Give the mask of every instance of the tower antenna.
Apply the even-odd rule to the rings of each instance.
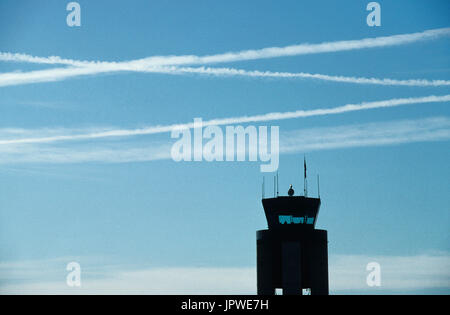
[[[278,171],[276,175],[277,189],[277,195],[276,195],[278,198],[279,194],[279,178]]]
[[[262,199],[266,198],[265,197],[265,176],[263,176],[262,187]]]
[[[307,169],[306,162],[306,158],[304,155],[304,196],[307,197]]]
[[[318,197],[320,200],[320,184],[319,173],[317,176],[318,193]]]
[[[276,178],[274,175],[274,186],[273,184],[274,192],[274,199],[276,195]]]

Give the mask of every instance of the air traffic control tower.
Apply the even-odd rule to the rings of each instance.
[[[257,294],[262,295],[274,295],[277,289],[282,289],[283,295],[302,295],[303,290],[313,295],[329,295],[328,266],[327,231],[315,229],[321,202],[320,198],[308,198],[305,190],[305,196],[295,196],[291,185],[287,196],[277,196],[273,198],[263,198],[262,201],[269,229],[257,231]]]

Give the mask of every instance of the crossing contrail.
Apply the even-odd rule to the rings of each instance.
[[[59,81],[75,77],[121,72],[141,72],[175,74],[184,74],[188,73],[205,74],[220,76],[238,76],[284,78],[299,78],[359,84],[395,85],[406,86],[445,86],[450,85],[449,80],[430,80],[422,79],[400,80],[385,78],[380,79],[376,78],[350,77],[322,74],[260,71],[249,71],[231,68],[180,67],[187,65],[203,65],[252,60],[320,53],[335,52],[361,49],[402,45],[441,37],[450,35],[450,28],[441,28],[415,33],[342,41],[327,42],[316,44],[303,44],[280,47],[272,47],[260,49],[201,56],[194,55],[166,56],[154,56],[128,61],[83,61],[63,58],[58,56],[40,57],[25,54],[0,52],[0,61],[15,62],[21,62],[56,65],[65,65],[69,67],[22,72],[0,73],[0,87],[27,84]]]
[[[122,71],[126,71],[169,74],[174,75],[192,74],[207,75],[222,77],[241,77],[264,78],[306,79],[355,84],[396,86],[435,87],[444,86],[450,86],[450,80],[438,80],[416,79],[401,80],[388,78],[375,78],[355,77],[341,76],[322,74],[299,72],[298,73],[249,70],[230,68],[192,67],[186,67],[170,66],[143,68],[138,70],[128,69],[124,67],[120,70],[117,68],[113,71],[107,67],[91,66],[89,67],[78,67],[58,68],[25,72],[20,72],[0,73],[0,87],[37,83],[61,81],[70,78]]]
[[[308,43],[279,47],[270,47],[261,49],[247,50],[202,56],[192,55],[183,55],[155,56],[129,61],[117,62],[95,61],[82,61],[62,58],[57,56],[45,57],[38,57],[26,54],[0,52],[0,61],[9,61],[48,64],[60,64],[78,67],[97,65],[115,67],[120,67],[125,65],[132,68],[137,67],[163,66],[166,65],[199,65],[242,61],[311,54],[356,50],[370,48],[385,47],[403,45],[421,41],[428,40],[450,35],[450,28],[440,28],[413,33],[361,39],[326,42],[315,44]]]

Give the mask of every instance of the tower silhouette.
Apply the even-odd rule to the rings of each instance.
[[[315,229],[321,202],[320,198],[311,198],[304,196],[295,196],[291,186],[288,196],[277,196],[273,198],[263,198],[262,201],[269,229],[257,231],[257,291],[259,295],[274,295],[277,289],[281,289],[284,295],[302,294],[305,289],[312,295],[329,295],[328,270],[328,250],[327,231]]]

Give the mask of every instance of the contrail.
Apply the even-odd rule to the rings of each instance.
[[[318,127],[307,129],[303,129],[286,132],[281,134],[280,139],[280,153],[292,153],[343,148],[401,144],[402,143],[437,141],[443,141],[450,140],[450,119],[447,117],[432,117],[412,120],[403,120],[384,122],[373,122],[361,124],[327,127]]]
[[[347,104],[339,107],[307,110],[301,110],[290,112],[273,112],[260,115],[233,117],[203,121],[203,126],[220,125],[227,125],[262,122],[267,121],[275,121],[289,119],[317,116],[331,115],[378,108],[387,108],[413,104],[424,103],[446,102],[450,101],[450,95],[436,96],[431,94],[431,96],[411,98],[401,98],[355,104]],[[111,137],[123,137],[143,135],[156,134],[170,132],[175,129],[189,129],[194,128],[194,122],[190,123],[152,126],[138,129],[123,129],[111,130],[81,134],[28,138],[0,140],[0,145],[31,143],[47,143],[51,142],[80,140],[106,138]]]
[[[186,73],[210,75],[221,76],[239,76],[248,77],[271,78],[293,78],[312,79],[345,83],[382,85],[395,86],[415,86],[419,87],[440,86],[450,86],[450,80],[437,80],[415,79],[402,80],[386,78],[379,79],[379,78],[352,77],[342,76],[337,76],[322,74],[307,73],[301,72],[297,73],[285,72],[260,71],[256,70],[251,71],[240,69],[231,68],[191,67],[173,67],[164,67],[159,69],[151,70],[149,71],[172,74],[182,74]]]
[[[415,33],[355,40],[328,42],[317,44],[304,44],[281,47],[272,47],[255,50],[249,50],[204,56],[189,55],[179,56],[154,56],[136,60],[116,62],[96,61],[84,61],[62,58],[57,56],[45,57],[39,57],[23,54],[0,52],[0,61],[36,63],[40,64],[63,65],[70,66],[66,68],[58,68],[25,72],[13,72],[0,74],[0,87],[24,84],[60,81],[73,77],[125,71],[176,74],[190,73],[237,76],[289,78],[304,78],[347,83],[389,85],[420,86],[440,86],[449,85],[449,81],[443,80],[435,80],[431,81],[422,79],[404,80],[350,77],[340,76],[333,76],[324,74],[248,71],[230,68],[177,68],[183,65],[202,65],[241,61],[310,54],[353,50],[360,49],[401,45],[450,35],[450,28],[442,28]]]
[[[254,50],[249,50],[202,56],[190,55],[172,56],[154,56],[130,61],[116,62],[92,61],[82,61],[70,59],[65,59],[57,56],[45,57],[38,57],[25,54],[10,53],[4,52],[0,52],[0,61],[5,61],[24,62],[46,64],[60,64],[79,67],[96,65],[107,66],[112,68],[124,66],[135,68],[172,65],[199,65],[242,61],[301,55],[334,52],[393,46],[408,44],[420,41],[428,40],[450,35],[450,28],[440,28],[414,33],[362,39],[327,42],[316,44],[307,43],[282,47],[271,47]]]
[[[321,127],[293,130],[280,133],[280,154],[288,154],[321,150],[328,150],[361,147],[395,145],[407,143],[439,141],[450,141],[450,119],[446,117],[431,117],[411,120],[401,120],[393,121]],[[97,143],[93,146],[90,142],[66,146],[54,145],[16,145],[5,149],[0,146],[0,164],[35,163],[83,163],[87,162],[116,163],[139,162],[171,159],[171,141],[164,143],[148,141],[144,145],[131,142]]]
[[[18,72],[0,73],[0,87],[11,86],[35,83],[54,82],[65,80],[71,78],[90,75],[95,75],[103,73],[110,73],[114,72],[110,67],[106,68],[95,65],[96,66],[84,67],[76,67],[58,68],[42,70],[38,70],[26,72]]]
[[[397,86],[434,87],[443,86],[450,86],[450,80],[437,80],[415,79],[402,80],[387,78],[372,78],[358,77],[336,76],[330,75],[299,72],[300,73],[262,71],[254,70],[250,71],[241,69],[229,68],[193,67],[185,67],[171,66],[144,68],[137,70],[125,67],[121,67],[120,71],[118,66],[113,71],[106,67],[99,66],[95,65],[90,67],[80,67],[58,68],[25,72],[20,72],[0,73],[0,87],[35,83],[52,82],[59,81],[74,77],[84,76],[123,71],[131,71],[151,73],[160,73],[172,75],[176,75],[193,74],[232,77],[238,76],[242,77],[265,78],[309,79],[334,82],[357,84],[369,84],[374,85]]]

